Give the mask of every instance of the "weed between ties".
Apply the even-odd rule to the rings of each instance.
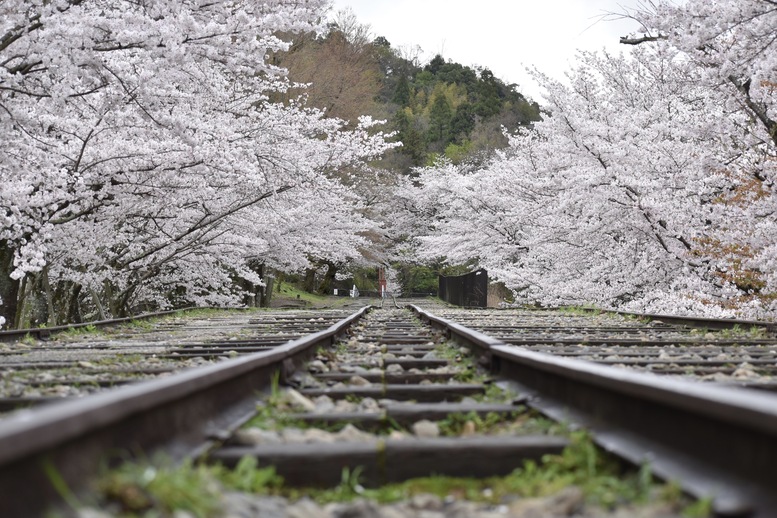
[[[98,485],[98,505],[121,516],[165,516],[179,510],[187,511],[199,517],[219,516],[224,491],[238,491],[261,495],[283,496],[293,501],[307,496],[321,504],[333,502],[348,502],[358,498],[366,498],[384,504],[390,504],[422,494],[432,494],[442,498],[454,498],[495,505],[518,498],[531,498],[551,495],[566,487],[575,486],[581,489],[588,504],[608,509],[627,504],[643,504],[659,498],[668,505],[681,509],[682,515],[691,518],[710,516],[710,501],[704,500],[689,504],[675,484],[657,484],[647,463],[635,472],[624,473],[618,460],[600,452],[585,432],[575,432],[570,435],[571,443],[560,455],[545,455],[540,462],[527,461],[508,476],[477,479],[430,476],[375,488],[365,488],[360,484],[360,468],[344,470],[339,484],[332,489],[288,488],[272,467],[259,467],[253,457],[244,457],[233,470],[220,465],[199,465],[188,461],[174,468],[165,462],[145,463],[126,463],[102,476]]]

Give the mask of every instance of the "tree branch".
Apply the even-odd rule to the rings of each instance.
[[[293,188],[293,185],[287,185],[278,189],[263,193],[258,196],[245,201],[219,214],[210,217],[206,216],[202,218],[196,223],[181,232],[169,242],[158,245],[133,258],[127,260],[116,265],[117,268],[122,269],[161,250],[174,243],[181,241],[187,236],[209,226],[212,226],[231,215],[243,209],[270,197],[287,191]]]
[[[751,80],[749,79],[743,82],[732,76],[728,76],[728,79],[743,96],[746,105],[765,127],[773,143],[777,145],[777,122],[768,116],[766,106],[753,100],[750,95]]]
[[[619,43],[629,45],[638,45],[647,42],[651,42],[660,40],[668,38],[662,35],[656,36],[649,36],[645,35],[645,36],[633,38],[625,37],[620,37]]]

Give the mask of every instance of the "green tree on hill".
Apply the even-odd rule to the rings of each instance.
[[[427,134],[428,142],[433,143],[439,142],[445,145],[450,141],[451,135],[451,124],[453,117],[453,112],[446,96],[439,94],[435,96],[429,111],[429,129]]]
[[[451,121],[451,133],[456,136],[455,141],[460,142],[467,140],[467,138],[475,127],[476,115],[473,107],[468,101],[459,105]]]
[[[362,114],[388,120],[387,130],[396,132],[396,138],[404,145],[392,151],[381,161],[380,166],[407,174],[412,167],[427,163],[435,156],[443,154],[456,163],[490,150],[508,145],[502,127],[511,131],[540,119],[539,106],[523,97],[514,85],[503,82],[488,69],[475,68],[449,61],[439,54],[423,67],[418,64],[417,55],[405,49],[394,49],[385,37],[369,38],[369,27],[361,25],[352,14],[338,17],[329,34],[322,36],[310,34],[296,40],[289,52],[276,56],[276,64],[288,68],[293,81],[312,84],[304,90],[310,104],[327,109],[327,113],[351,120]],[[295,97],[301,91],[290,91],[289,98]]]
[[[409,109],[401,109],[396,112],[392,121],[393,125],[397,132],[397,136],[396,140],[402,142],[403,144],[399,151],[410,158],[413,166],[418,166],[423,164],[426,153],[426,144],[424,140],[423,135],[415,126],[415,120],[408,114],[411,113]]]
[[[397,83],[392,100],[392,102],[402,107],[407,106],[410,101],[411,93],[409,83],[405,74],[400,74]]]

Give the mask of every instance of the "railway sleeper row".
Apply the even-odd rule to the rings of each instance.
[[[397,311],[383,310],[370,313],[352,334],[352,338],[319,355],[309,366],[310,372],[290,378],[295,404],[282,421],[312,427],[316,432],[310,442],[283,439],[289,431],[275,432],[253,428],[242,430],[226,445],[208,456],[212,461],[234,466],[245,456],[255,457],[260,465],[273,465],[288,485],[324,487],[339,484],[344,470],[360,469],[361,483],[372,487],[413,478],[434,475],[461,477],[480,477],[506,475],[522,465],[525,460],[539,461],[544,455],[561,452],[568,442],[565,438],[543,435],[517,436],[492,436],[476,434],[473,427],[468,437],[441,437],[436,423],[452,416],[499,416],[506,421],[528,411],[521,398],[496,403],[482,400],[490,382],[463,383],[456,380],[466,370],[460,364],[463,352],[456,353],[458,347],[446,346],[456,354],[440,357],[439,335],[424,327],[405,310]],[[339,429],[356,427],[355,441],[342,441],[342,436],[327,435],[322,429]],[[296,408],[308,408],[306,413],[295,412]]]
[[[177,371],[260,352],[266,352],[301,337],[327,328],[347,315],[345,311],[270,313],[253,316],[247,312],[228,314],[221,311],[207,310],[198,316],[181,319],[168,314],[154,320],[130,323],[119,321],[118,326],[107,320],[100,328],[76,328],[57,335],[47,335],[35,341],[31,334],[22,335],[11,331],[10,336],[24,336],[25,340],[0,351],[0,413],[58,403],[146,379],[168,375]]]

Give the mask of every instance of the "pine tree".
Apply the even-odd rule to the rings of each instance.
[[[409,83],[405,74],[401,73],[398,80],[392,100],[392,101],[402,107],[409,105],[411,93]]]
[[[428,140],[431,142],[442,142],[443,145],[449,142],[451,134],[451,125],[453,114],[451,107],[445,95],[437,95],[434,99],[429,111],[430,125],[428,133]]]

